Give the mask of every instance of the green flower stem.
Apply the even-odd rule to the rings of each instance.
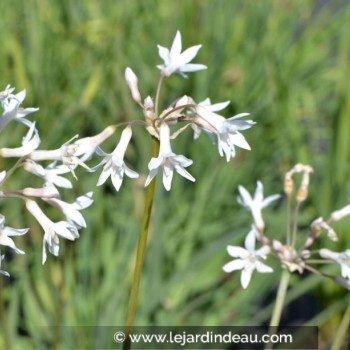
[[[12,347],[8,330],[7,323],[5,317],[5,311],[3,293],[3,286],[4,288],[3,279],[1,275],[0,276],[0,326],[2,331],[3,337],[3,342],[4,348],[8,349],[12,349]],[[0,251],[0,255],[1,257],[1,253]]]
[[[65,297],[64,293],[65,285],[65,276],[66,262],[68,258],[67,249],[68,248],[64,241],[60,244],[64,245],[64,254],[62,258],[58,263],[59,269],[60,270],[59,275],[59,279],[53,282],[57,291],[56,302],[56,307],[54,323],[53,345],[53,349],[58,350],[61,348],[62,340],[61,342],[62,336],[61,327],[63,315],[63,311],[65,302]]]
[[[343,344],[345,344],[345,340],[349,330],[350,324],[350,303],[349,303],[342,320],[340,325],[338,328],[334,338],[334,342],[332,345],[331,350],[339,350],[341,349]],[[350,300],[350,298],[347,299]]]
[[[269,331],[269,335],[272,335],[276,333],[276,330],[280,323],[281,316],[288,287],[288,286],[290,275],[289,270],[285,269],[282,274],[277,294],[274,308],[272,316],[270,323]],[[272,345],[270,344],[269,343],[265,349],[267,350],[272,349]]]
[[[140,281],[141,277],[142,269],[146,247],[150,220],[151,216],[153,202],[155,190],[156,178],[154,178],[147,188],[145,206],[142,224],[141,228],[138,242],[136,260],[133,281],[131,289],[130,300],[128,312],[126,338],[123,348],[125,350],[130,349],[131,344],[128,335],[131,334],[134,325]],[[152,138],[152,157],[157,157],[159,152],[159,142],[156,138]]]

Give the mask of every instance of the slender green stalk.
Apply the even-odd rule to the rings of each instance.
[[[345,339],[349,331],[350,325],[350,303],[349,303],[342,320],[340,325],[338,328],[336,333],[334,337],[334,342],[332,345],[331,350],[340,350],[342,346],[343,343],[345,343]]]
[[[64,290],[65,288],[65,268],[66,262],[68,258],[67,253],[67,246],[64,247],[64,256],[60,259],[58,264],[60,269],[59,281],[54,282],[55,286],[57,289],[57,295],[56,308],[54,324],[54,331],[53,348],[56,350],[60,349],[62,343],[61,338],[62,336],[61,331],[61,327],[63,315],[62,313],[65,302]],[[64,241],[63,244],[64,246]]]
[[[292,240],[291,245],[294,249],[296,243],[298,227],[298,217],[300,205],[300,202],[298,201],[295,208],[294,218],[294,222],[292,236]]]
[[[4,348],[8,349],[12,349],[9,332],[8,331],[7,323],[5,317],[5,312],[3,294],[3,280],[1,274],[0,276],[0,319],[1,333],[3,336],[3,344]],[[1,257],[1,253],[0,251],[0,255]]]
[[[134,274],[130,297],[130,301],[129,305],[127,323],[126,340],[123,347],[124,350],[129,349],[131,345],[130,340],[128,336],[132,331],[134,323],[136,312],[138,295],[142,269],[146,247],[149,227],[153,203],[155,189],[156,179],[155,177],[147,188],[145,206],[142,224],[139,237]],[[159,140],[152,138],[152,157],[157,157],[159,152]]]
[[[270,336],[276,333],[277,327],[279,326],[283,308],[288,286],[290,275],[289,271],[285,269],[282,274],[277,294],[274,308],[271,320],[270,322],[269,333]],[[272,349],[272,345],[268,344],[265,348],[267,350]]]
[[[291,197],[289,194],[287,197],[287,216],[286,221],[287,225],[286,232],[286,240],[287,246],[290,246],[291,242],[291,232],[290,234],[291,228],[291,219],[290,221],[291,215]]]
[[[158,83],[157,88],[155,100],[155,115],[157,119],[159,117],[158,112],[159,100],[161,88],[164,78],[164,77],[162,74],[161,76]]]

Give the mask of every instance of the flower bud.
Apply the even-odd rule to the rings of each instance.
[[[132,97],[136,103],[141,104],[141,96],[138,87],[138,81],[137,77],[133,71],[128,67],[125,71],[125,78],[128,86],[131,92],[132,96]]]

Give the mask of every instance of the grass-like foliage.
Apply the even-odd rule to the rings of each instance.
[[[310,164],[315,169],[309,194],[299,218],[300,232],[307,232],[306,226],[320,215],[325,216],[348,203],[350,195],[350,77],[348,26],[350,22],[350,4],[345,1],[213,0],[146,1],[128,0],[84,1],[14,0],[0,2],[0,60],[2,89],[8,84],[27,91],[26,106],[41,107],[35,116],[44,148],[56,149],[76,134],[83,137],[99,133],[105,126],[143,118],[142,112],[132,99],[124,78],[125,67],[131,67],[139,79],[139,87],[145,97],[156,90],[161,62],[156,45],[169,46],[177,30],[181,31],[184,47],[203,44],[197,58],[209,68],[186,81],[180,76],[173,76],[163,87],[159,102],[165,106],[179,96],[190,95],[198,102],[209,96],[213,102],[231,100],[226,116],[248,111],[256,124],[245,136],[251,147],[251,152],[240,152],[228,163],[217,155],[217,149],[204,134],[193,144],[191,133],[183,133],[176,143],[176,152],[196,160],[189,171],[198,180],[193,184],[178,176],[174,177],[170,193],[164,190],[161,180],[157,182],[152,218],[140,288],[136,325],[253,325],[268,324],[278,283],[274,274],[255,275],[245,291],[240,285],[239,273],[227,274],[221,270],[227,260],[226,245],[241,246],[251,221],[246,211],[237,204],[238,184],[252,190],[256,181],[263,180],[266,193],[281,193],[282,176],[296,163]],[[86,174],[80,168],[76,172],[79,181],[71,177],[76,193],[66,192],[72,199],[93,189],[94,206],[84,210],[87,227],[82,231],[78,242],[61,241],[59,257],[50,256],[42,267],[42,230],[34,219],[29,219],[15,200],[0,201],[0,212],[6,211],[6,221],[18,227],[29,227],[32,234],[18,237],[15,244],[26,248],[23,256],[8,253],[1,266],[11,272],[11,278],[0,277],[0,349],[85,347],[89,334],[63,330],[56,326],[125,325],[138,237],[145,199],[144,185],[151,149],[150,138],[135,128],[127,153],[130,168],[139,170],[140,178],[125,182],[118,193],[110,183],[103,187],[96,187],[98,174]],[[317,275],[291,276],[282,323],[319,325],[322,344],[330,344],[349,302],[348,292]],[[284,202],[280,199],[270,206],[265,218],[278,238],[284,235]],[[350,248],[349,218],[333,225],[344,251]],[[1,133],[1,147],[14,147],[15,140],[20,140],[23,128]],[[17,178],[12,185],[20,187],[28,180]],[[328,266],[323,272],[333,274],[339,271]]]

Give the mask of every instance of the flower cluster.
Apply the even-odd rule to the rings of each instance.
[[[236,146],[247,150],[251,148],[240,131],[248,129],[256,123],[251,120],[242,120],[249,113],[242,113],[227,119],[216,113],[228,106],[229,102],[212,104],[209,98],[197,103],[189,96],[181,96],[159,113],[159,100],[162,85],[165,79],[174,74],[179,74],[187,79],[186,73],[199,71],[208,68],[201,64],[191,63],[202,45],[193,46],[183,51],[180,32],[177,33],[170,49],[158,45],[160,58],[164,61],[159,67],[160,77],[154,100],[150,95],[142,101],[138,85],[138,78],[130,68],[125,69],[125,79],[133,99],[142,109],[144,118],[109,126],[96,135],[82,138],[76,135],[58,148],[53,150],[38,149],[41,141],[36,124],[26,117],[39,110],[35,108],[22,108],[26,93],[25,89],[15,95],[14,88],[8,86],[0,95],[0,101],[3,111],[0,120],[0,133],[8,124],[21,123],[27,129],[20,146],[13,148],[0,148],[0,156],[4,158],[18,158],[17,162],[9,168],[0,172],[0,198],[16,198],[23,201],[25,207],[41,226],[44,232],[42,262],[45,263],[47,256],[46,249],[57,257],[59,253],[59,238],[74,240],[78,238],[80,229],[86,227],[86,223],[80,211],[92,205],[92,191],[79,197],[72,203],[65,202],[62,198],[59,188],[71,189],[73,186],[69,176],[73,176],[77,181],[76,168],[81,167],[89,172],[95,172],[102,168],[96,186],[102,185],[110,178],[116,192],[120,190],[125,175],[130,178],[138,178],[140,174],[126,166],[125,157],[132,135],[132,128],[138,125],[143,127],[159,146],[159,154],[148,162],[149,172],[144,185],[148,186],[161,169],[163,176],[163,185],[168,192],[171,188],[174,170],[180,175],[194,183],[195,179],[186,169],[194,162],[186,156],[173,152],[172,141],[187,129],[193,129],[194,139],[198,138],[203,130],[217,145],[219,154],[228,161],[236,155]],[[11,237],[26,234],[29,228],[19,229],[5,226],[5,217],[0,214],[0,246],[8,247],[18,254],[25,254],[15,244]],[[27,187],[20,189],[7,188],[9,178],[20,169],[43,180],[40,188]],[[119,127],[123,127],[119,141],[111,153],[107,153],[101,148],[103,143],[115,133]],[[62,220],[57,222],[52,221],[43,211],[43,205],[49,205],[61,212]],[[99,163],[91,166],[86,163],[96,156],[102,157]],[[0,253],[0,268],[5,255]],[[0,269],[0,274],[9,275],[6,271]]]
[[[273,272],[272,268],[261,262],[269,255],[278,259],[282,267],[290,272],[297,272],[302,273],[306,270],[328,277],[345,288],[350,290],[350,249],[340,252],[335,252],[325,248],[311,250],[310,248],[318,237],[325,232],[331,241],[338,241],[338,236],[330,224],[341,219],[350,214],[350,204],[330,214],[329,220],[324,220],[321,216],[311,223],[308,235],[303,237],[298,232],[298,214],[301,204],[307,199],[310,175],[313,171],[312,167],[308,165],[298,164],[285,174],[284,183],[284,192],[287,199],[287,225],[285,242],[269,238],[265,231],[265,224],[262,214],[262,209],[283,196],[278,194],[272,195],[264,199],[262,182],[258,181],[256,190],[253,198],[244,187],[239,186],[239,192],[238,203],[250,211],[253,219],[252,227],[245,240],[245,248],[234,246],[227,246],[227,252],[235,259],[224,265],[223,270],[228,273],[237,270],[242,270],[241,277],[241,284],[243,288],[247,288],[254,270],[262,273]],[[330,275],[316,269],[314,265],[333,263],[340,265],[342,277]],[[294,174],[302,173],[302,177],[299,188],[295,191]],[[292,221],[291,208],[293,198],[295,202],[295,213]],[[255,250],[256,241],[260,242],[261,246],[258,250]],[[313,258],[314,254],[318,254],[318,259]]]
[[[0,120],[0,132],[13,123],[19,122],[27,128],[26,134],[23,138],[20,146],[13,148],[0,148],[0,156],[4,158],[18,158],[17,162],[9,169],[0,171],[0,195],[1,199],[10,198],[16,198],[23,201],[27,209],[44,229],[42,262],[46,262],[46,247],[53,254],[57,256],[59,252],[59,236],[73,241],[79,237],[78,230],[86,226],[86,222],[79,211],[91,205],[93,201],[91,192],[79,197],[72,203],[68,203],[62,200],[59,188],[73,188],[72,182],[64,176],[74,170],[74,166],[63,161],[62,164],[58,164],[56,159],[50,157],[39,159],[35,155],[47,153],[51,155],[53,151],[37,151],[41,141],[35,123],[26,118],[30,114],[36,112],[38,108],[25,108],[21,107],[26,95],[25,89],[15,95],[14,88],[7,86],[5,90],[0,93],[0,101],[3,111]],[[20,229],[6,226],[4,215],[0,214],[0,245],[9,248],[18,255],[25,252],[17,247],[12,237],[26,234],[30,230],[26,228]],[[21,169],[40,178],[42,182],[42,187],[27,187],[19,189],[8,188],[8,180],[14,172]],[[58,209],[62,215],[62,220],[54,223],[43,211],[37,201],[48,204]],[[47,159],[55,160],[44,166],[37,161]],[[66,157],[67,149],[61,148],[62,160]],[[2,274],[9,275],[6,271],[0,270]],[[2,261],[5,256],[0,254]]]
[[[158,114],[159,94],[164,79],[175,73],[188,77],[185,73],[199,71],[207,68],[203,65],[190,63],[197,53],[201,46],[199,45],[191,47],[182,52],[181,36],[178,31],[170,49],[159,46],[159,54],[165,63],[157,66],[161,72],[156,96],[154,100],[149,96],[145,98],[143,104],[138,85],[138,79],[134,72],[128,67],[125,72],[125,78],[134,100],[143,110],[145,118],[143,124],[150,135],[160,141],[160,150],[157,158],[152,158],[148,164],[149,172],[145,183],[146,187],[157,174],[159,169],[163,169],[163,183],[166,190],[170,190],[174,171],[191,181],[195,181],[194,177],[185,169],[194,162],[183,155],[176,155],[171,146],[171,140],[176,138],[190,126],[193,130],[195,140],[199,137],[201,131],[205,131],[212,139],[217,141],[219,154],[226,157],[227,162],[234,157],[236,147],[250,150],[249,145],[240,131],[248,129],[256,123],[251,120],[240,120],[249,113],[242,113],[227,119],[216,113],[228,106],[229,102],[212,104],[209,98],[197,103],[189,95],[180,97]],[[114,165],[116,169],[121,167],[127,143],[130,139],[125,136],[125,142],[115,154],[115,160],[112,158],[108,170]],[[137,177],[136,173],[127,168],[116,172],[118,187],[121,182],[120,178],[124,172],[130,177]],[[170,127],[176,129],[172,134]],[[180,123],[184,126],[177,127]],[[131,131],[126,132],[131,136]],[[115,186],[117,190],[120,188]]]

